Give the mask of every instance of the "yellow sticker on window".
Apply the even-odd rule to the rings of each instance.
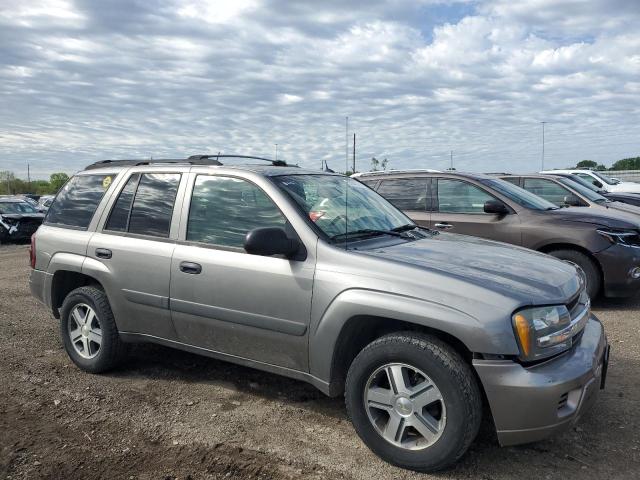
[[[103,179],[102,185],[104,189],[108,189],[112,181],[112,177],[110,176],[108,176]]]

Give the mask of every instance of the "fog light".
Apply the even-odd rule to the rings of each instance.
[[[636,279],[640,278],[640,267],[633,267],[629,272],[629,276],[630,274],[631,278]]]

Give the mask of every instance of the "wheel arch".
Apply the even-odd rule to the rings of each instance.
[[[341,395],[344,391],[344,385],[349,367],[357,355],[364,347],[378,338],[393,332],[417,332],[430,334],[440,339],[452,347],[466,361],[471,365],[474,354],[460,339],[448,332],[435,328],[420,324],[383,316],[367,315],[354,315],[345,321],[336,340],[331,359],[329,387],[329,395],[334,396]]]
[[[72,270],[59,269],[53,273],[51,284],[51,307],[55,318],[60,318],[60,308],[68,294],[77,288],[85,286],[93,286],[104,291],[104,288],[98,280],[91,276],[84,273]]]
[[[581,253],[585,255],[595,264],[599,271],[602,279],[604,276],[604,272],[602,266],[598,260],[593,253],[586,248],[575,244],[569,243],[557,242],[553,243],[547,244],[537,249],[539,252],[549,254],[554,251],[559,250],[573,250]]]

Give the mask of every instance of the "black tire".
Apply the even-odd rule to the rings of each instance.
[[[106,295],[101,289],[89,286],[84,286],[71,291],[64,300],[60,313],[60,332],[65,349],[71,359],[80,369],[92,373],[101,373],[115,368],[125,358],[128,349],[126,344],[121,341],[112,311]],[[80,355],[73,346],[69,331],[69,322],[73,321],[70,317],[71,313],[76,306],[81,304],[89,305],[95,311],[102,333],[102,341],[96,355],[92,358],[86,358]]]
[[[602,275],[597,263],[588,256],[580,251],[569,249],[557,249],[547,253],[559,259],[573,263],[579,266],[585,274],[586,280],[586,291],[591,299],[595,299],[598,295],[602,286]]]
[[[464,454],[478,433],[482,417],[482,399],[479,387],[468,363],[446,343],[433,336],[415,332],[399,332],[384,336],[371,343],[358,354],[349,368],[345,389],[345,397],[348,414],[359,436],[370,449],[385,461],[400,467],[423,472],[430,472],[444,469],[459,460]],[[364,399],[365,389],[370,376],[381,367],[390,363],[403,363],[419,369],[429,377],[441,392],[446,411],[446,423],[439,438],[432,445],[420,450],[411,450],[397,446],[388,441],[378,432],[369,419]]]

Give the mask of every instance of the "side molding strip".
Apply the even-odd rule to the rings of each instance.
[[[172,311],[233,323],[269,330],[296,336],[302,336],[306,332],[307,326],[306,324],[264,315],[248,313],[219,307],[175,299],[171,299],[170,306]]]

